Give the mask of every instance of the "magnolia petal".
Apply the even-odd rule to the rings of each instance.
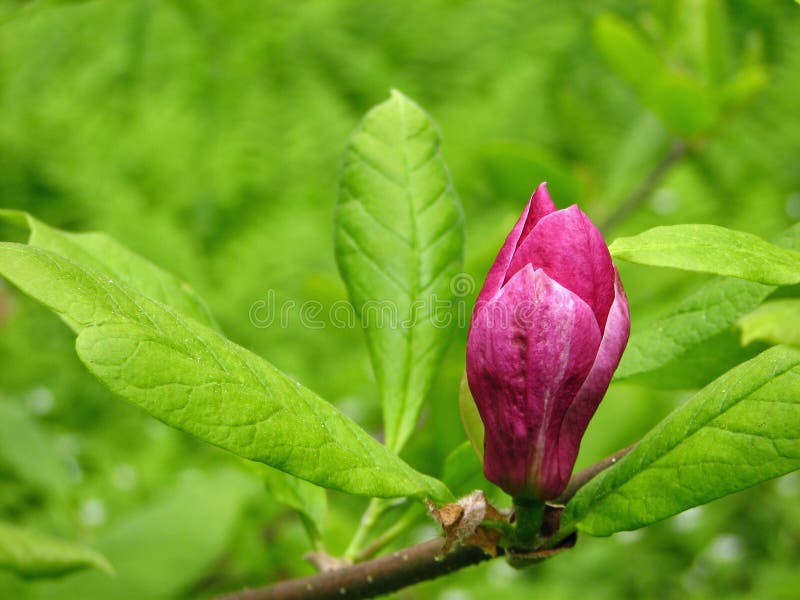
[[[542,218],[556,211],[556,208],[548,192],[546,182],[542,182],[538,187],[529,201],[530,209],[517,244],[517,249]]]
[[[591,308],[580,298],[547,276],[545,272],[527,265],[508,282],[494,299],[475,313],[468,340],[467,375],[471,389],[486,429],[484,467],[486,477],[514,496],[527,497],[554,497],[562,490],[555,490],[550,481],[541,481],[538,471],[543,464],[543,450],[556,441],[547,439],[548,424],[554,417],[559,422],[589,373],[600,345],[601,335]]]
[[[557,441],[549,448],[544,462],[556,473],[546,475],[550,478],[561,478],[567,481],[572,471],[583,435],[607,390],[627,343],[630,331],[630,317],[628,301],[615,267],[615,298],[607,319],[605,331],[596,358],[589,374],[566,412],[557,432],[551,438]]]
[[[541,268],[553,279],[582,298],[593,310],[601,331],[605,328],[606,320],[614,298],[614,285],[615,269],[605,242],[599,230],[577,206],[577,205],[551,213],[542,218],[519,246],[510,263],[507,277],[511,276],[529,263],[536,268]]]
[[[492,299],[507,280],[506,273],[510,263],[519,244],[542,218],[556,210],[555,206],[547,191],[546,183],[541,183],[528,202],[514,227],[508,235],[500,251],[488,273],[484,284],[477,299],[476,306],[484,304]]]

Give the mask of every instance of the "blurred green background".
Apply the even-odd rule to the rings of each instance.
[[[606,234],[609,239],[660,224],[712,222],[769,237],[800,218],[800,6],[791,0],[537,1],[284,1],[136,0],[65,2],[0,2],[0,206],[27,210],[48,223],[73,230],[101,230],[189,282],[206,298],[227,335],[289,372],[378,435],[379,402],[362,333],[356,329],[304,329],[295,310],[285,324],[262,329],[250,323],[250,306],[274,293],[275,302],[317,300],[327,306],[346,297],[332,257],[332,219],[340,156],[349,133],[366,110],[396,87],[415,99],[438,121],[444,137],[443,151],[467,216],[466,270],[480,281],[512,222],[539,181],[546,179],[559,207],[575,202],[602,224],[681,139],[692,149],[670,167],[641,205]],[[301,557],[308,548],[301,521],[265,492],[258,477],[234,457],[169,429],[107,392],[87,374],[73,353],[73,335],[56,318],[0,281],[0,518],[90,545],[108,555],[119,574],[86,573],[47,583],[28,582],[0,571],[0,598],[193,598],[313,572]],[[795,474],[641,530],[604,539],[583,538],[573,552],[521,573],[498,561],[405,591],[401,597],[461,600],[496,597],[796,598],[800,587],[800,478]],[[620,384],[612,387],[584,441],[579,467],[633,441],[689,394]],[[446,455],[464,439],[456,408],[457,386],[463,369],[466,329],[459,330],[431,394],[421,427],[403,456],[421,470],[439,475]],[[621,265],[636,331],[703,281],[699,276]],[[326,544],[341,553],[365,503],[331,493]],[[399,544],[435,536],[433,524],[421,524]]]

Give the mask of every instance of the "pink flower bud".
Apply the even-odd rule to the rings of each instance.
[[[577,205],[557,211],[543,182],[537,189],[501,249],[480,292],[472,318],[467,346],[467,374],[470,389],[485,427],[484,475],[515,498],[553,499],[559,496],[568,483],[585,429],[605,393],[628,340],[630,319],[627,299],[601,233]]]

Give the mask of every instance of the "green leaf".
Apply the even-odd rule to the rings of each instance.
[[[721,98],[724,105],[728,110],[737,110],[746,105],[769,84],[769,77],[764,66],[760,64],[755,64],[743,67],[732,76],[724,85],[721,92]]]
[[[708,282],[644,329],[633,333],[615,375],[616,380],[632,378],[661,387],[700,387],[739,362],[741,352],[733,325],[739,317],[758,306],[773,291],[775,287],[737,279],[720,277]],[[648,374],[646,380],[641,379],[642,374]]]
[[[310,528],[312,537],[318,539],[323,531],[327,510],[327,497],[324,489],[308,482],[273,468],[263,467],[260,471],[266,485],[268,492],[272,499],[298,512],[306,526]]]
[[[616,72],[623,79],[641,94],[646,93],[650,88],[663,69],[662,60],[651,44],[623,19],[611,13],[605,13],[596,18],[593,28],[594,41],[604,59]]]
[[[643,100],[672,132],[684,137],[690,137],[709,129],[716,121],[718,114],[718,107],[710,91],[695,78],[685,73],[666,69],[652,84],[643,96]]]
[[[246,458],[259,461],[316,484],[353,494],[387,497],[406,496],[444,498],[450,494],[440,482],[416,472],[339,411],[259,357],[221,336],[218,332],[134,291],[127,285],[50,252],[21,244],[0,243],[0,274],[71,323],[80,332],[76,344],[78,355],[92,373],[111,389],[165,423]]]
[[[677,37],[673,41],[673,50],[680,55],[681,61],[687,63],[711,85],[716,86],[727,76],[732,60],[732,53],[730,45],[731,38],[727,12],[724,0],[683,0],[676,3],[676,18],[674,29]]]
[[[481,461],[483,460],[484,450],[484,426],[469,387],[466,372],[462,377],[459,389],[459,409],[462,425],[475,452]]]
[[[742,344],[749,344],[755,341],[762,341],[774,344],[785,344],[795,346],[800,346],[800,299],[779,299],[766,302],[739,320],[738,325],[741,331],[741,338]]]
[[[440,136],[434,122],[420,107],[399,92],[393,90],[388,100],[369,111],[354,132],[346,148],[337,205],[335,234],[337,262],[351,299],[364,328],[382,400],[387,447],[397,452],[402,448],[415,427],[421,407],[447,346],[454,321],[454,278],[461,271],[463,247],[463,216],[440,150]]]
[[[445,460],[442,479],[454,493],[458,497],[464,496],[474,490],[486,487],[488,481],[484,480],[482,465],[470,441],[465,441],[458,446],[449,454]]]
[[[9,569],[26,578],[53,577],[88,568],[97,568],[112,574],[113,569],[107,559],[99,553],[93,550],[67,541],[19,528],[8,523],[0,522],[0,569]]]
[[[734,324],[740,317],[756,308],[774,291],[775,287],[734,278],[718,277],[704,284],[695,292],[642,330],[634,330],[615,376],[617,380],[630,378],[658,387],[701,387],[732,367],[754,355],[753,349],[740,349]],[[774,242],[783,248],[796,249],[800,244],[800,226],[793,226],[779,236]]]
[[[695,224],[656,227],[632,237],[619,238],[612,243],[609,249],[615,258],[639,264],[667,267],[736,277],[769,285],[792,285],[800,282],[800,253],[778,247],[754,235],[717,226]]]
[[[632,452],[584,486],[567,506],[562,520],[567,530],[574,527],[589,534],[601,536],[645,526],[693,507],[796,470],[800,465],[800,351],[778,345],[730,371],[702,390],[670,415],[646,435]]]
[[[141,294],[171,307],[203,324],[217,327],[212,315],[203,301],[189,285],[126,248],[105,234],[99,233],[73,233],[62,231],[44,224],[28,214],[20,211],[0,210],[0,221],[25,228],[29,233],[28,245],[43,248],[99,273],[106,275],[135,289]]]
[[[549,152],[543,147],[516,141],[502,141],[489,143],[482,152],[483,162],[491,187],[492,194],[499,199],[508,200],[516,203],[530,195],[531,182],[547,181],[548,190],[553,198],[574,199],[586,197],[581,181],[575,177],[571,168],[559,157]]]
[[[0,465],[9,469],[20,479],[40,491],[58,496],[64,496],[68,486],[68,478],[66,469],[50,439],[37,421],[20,408],[7,402],[0,401]]]
[[[208,473],[195,470],[186,470],[175,484],[166,488],[151,502],[121,517],[98,535],[97,546],[116,568],[116,577],[110,577],[92,572],[77,574],[62,581],[42,583],[33,586],[32,597],[39,598],[101,600],[124,598],[143,600],[194,597],[199,593],[190,591],[224,555],[245,507],[259,493],[258,484],[235,469],[218,469]]]

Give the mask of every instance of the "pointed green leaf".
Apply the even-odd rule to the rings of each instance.
[[[24,577],[34,578],[59,576],[75,571],[88,568],[97,568],[112,574],[113,569],[104,556],[93,550],[67,541],[19,528],[7,523],[0,522],[0,569],[9,569]]]
[[[719,277],[704,284],[695,292],[642,330],[638,330],[634,322],[634,330],[615,376],[616,380],[633,378],[637,381],[660,387],[701,387],[742,361],[754,356],[753,349],[740,349],[734,325],[741,316],[756,308],[774,291],[775,287],[735,278]],[[779,236],[774,242],[783,248],[796,249],[800,244],[800,226],[793,226]]]
[[[650,42],[640,35],[634,28],[621,18],[611,13],[600,14],[594,22],[593,35],[595,43],[606,62],[616,71],[618,75],[633,87],[641,94],[645,93],[652,85],[663,69],[662,61]]]
[[[307,526],[311,528],[313,537],[319,538],[323,530],[328,506],[326,491],[322,488],[303,480],[273,468],[263,466],[260,471],[266,485],[268,492],[272,499],[298,512]]]
[[[613,14],[607,13],[599,16],[594,22],[593,33],[595,43],[603,57],[613,70],[635,90],[644,104],[648,106],[670,130],[681,135],[690,136],[702,131],[713,124],[717,116],[717,109],[712,94],[699,80],[690,74],[667,66],[652,44],[625,20]]]
[[[775,246],[754,235],[717,226],[695,224],[656,227],[632,237],[619,238],[612,243],[609,249],[614,258],[640,264],[675,268],[735,277],[770,285],[788,285],[800,283],[800,253]]]
[[[800,299],[781,299],[766,302],[740,319],[738,325],[741,331],[742,344],[749,344],[755,341],[762,341],[774,344],[785,344],[795,346],[800,346]]]
[[[737,319],[760,304],[775,288],[770,286],[732,278],[717,278],[707,283],[642,330],[633,333],[615,376],[616,381],[631,378],[660,387],[700,387],[747,357],[747,352],[740,348],[733,326]]]
[[[121,282],[45,250],[19,244],[0,242],[0,274],[63,317],[78,329],[77,352],[90,371],[111,389],[169,425],[249,459],[259,461],[316,484],[354,494],[386,497],[403,496],[448,497],[448,491],[440,482],[416,472],[339,411],[259,357],[221,336],[218,332],[140,294]]]
[[[204,302],[189,285],[126,248],[104,233],[72,233],[53,228],[21,211],[0,210],[0,221],[22,227],[29,232],[28,245],[45,249],[128,285],[143,295],[167,305],[203,324],[216,328],[216,323]]]
[[[732,62],[731,37],[726,6],[724,0],[682,0],[676,3],[673,48],[675,53],[711,86],[716,86],[727,76]]]
[[[796,470],[800,468],[800,351],[781,346],[776,346],[730,371],[702,390],[648,433],[633,451],[582,488],[567,506],[562,521],[567,529],[574,527],[593,535],[601,536],[645,526],[693,507]]]
[[[718,114],[718,107],[715,99],[710,90],[696,78],[682,71],[666,69],[653,83],[642,99],[672,132],[684,137],[690,137],[709,129],[716,121]]]
[[[465,441],[454,449],[446,458],[443,471],[443,480],[458,497],[464,496],[474,490],[487,487],[488,483],[484,478],[481,461],[476,454],[470,441]]]
[[[738,71],[726,82],[721,91],[721,98],[725,108],[732,111],[740,109],[747,104],[767,86],[769,82],[769,76],[766,69],[762,64],[758,64],[748,65],[743,67]]]
[[[466,373],[463,374],[459,389],[459,411],[463,428],[478,457],[483,461],[484,449],[484,441],[485,429],[478,410],[468,384]]]
[[[397,91],[393,91],[389,100],[372,109],[355,130],[346,148],[336,212],[336,254],[339,268],[366,333],[368,344],[382,399],[387,447],[400,451],[415,427],[422,404],[447,346],[454,321],[454,277],[462,270],[463,218],[448,172],[440,152],[440,136],[431,118],[415,103]]]

